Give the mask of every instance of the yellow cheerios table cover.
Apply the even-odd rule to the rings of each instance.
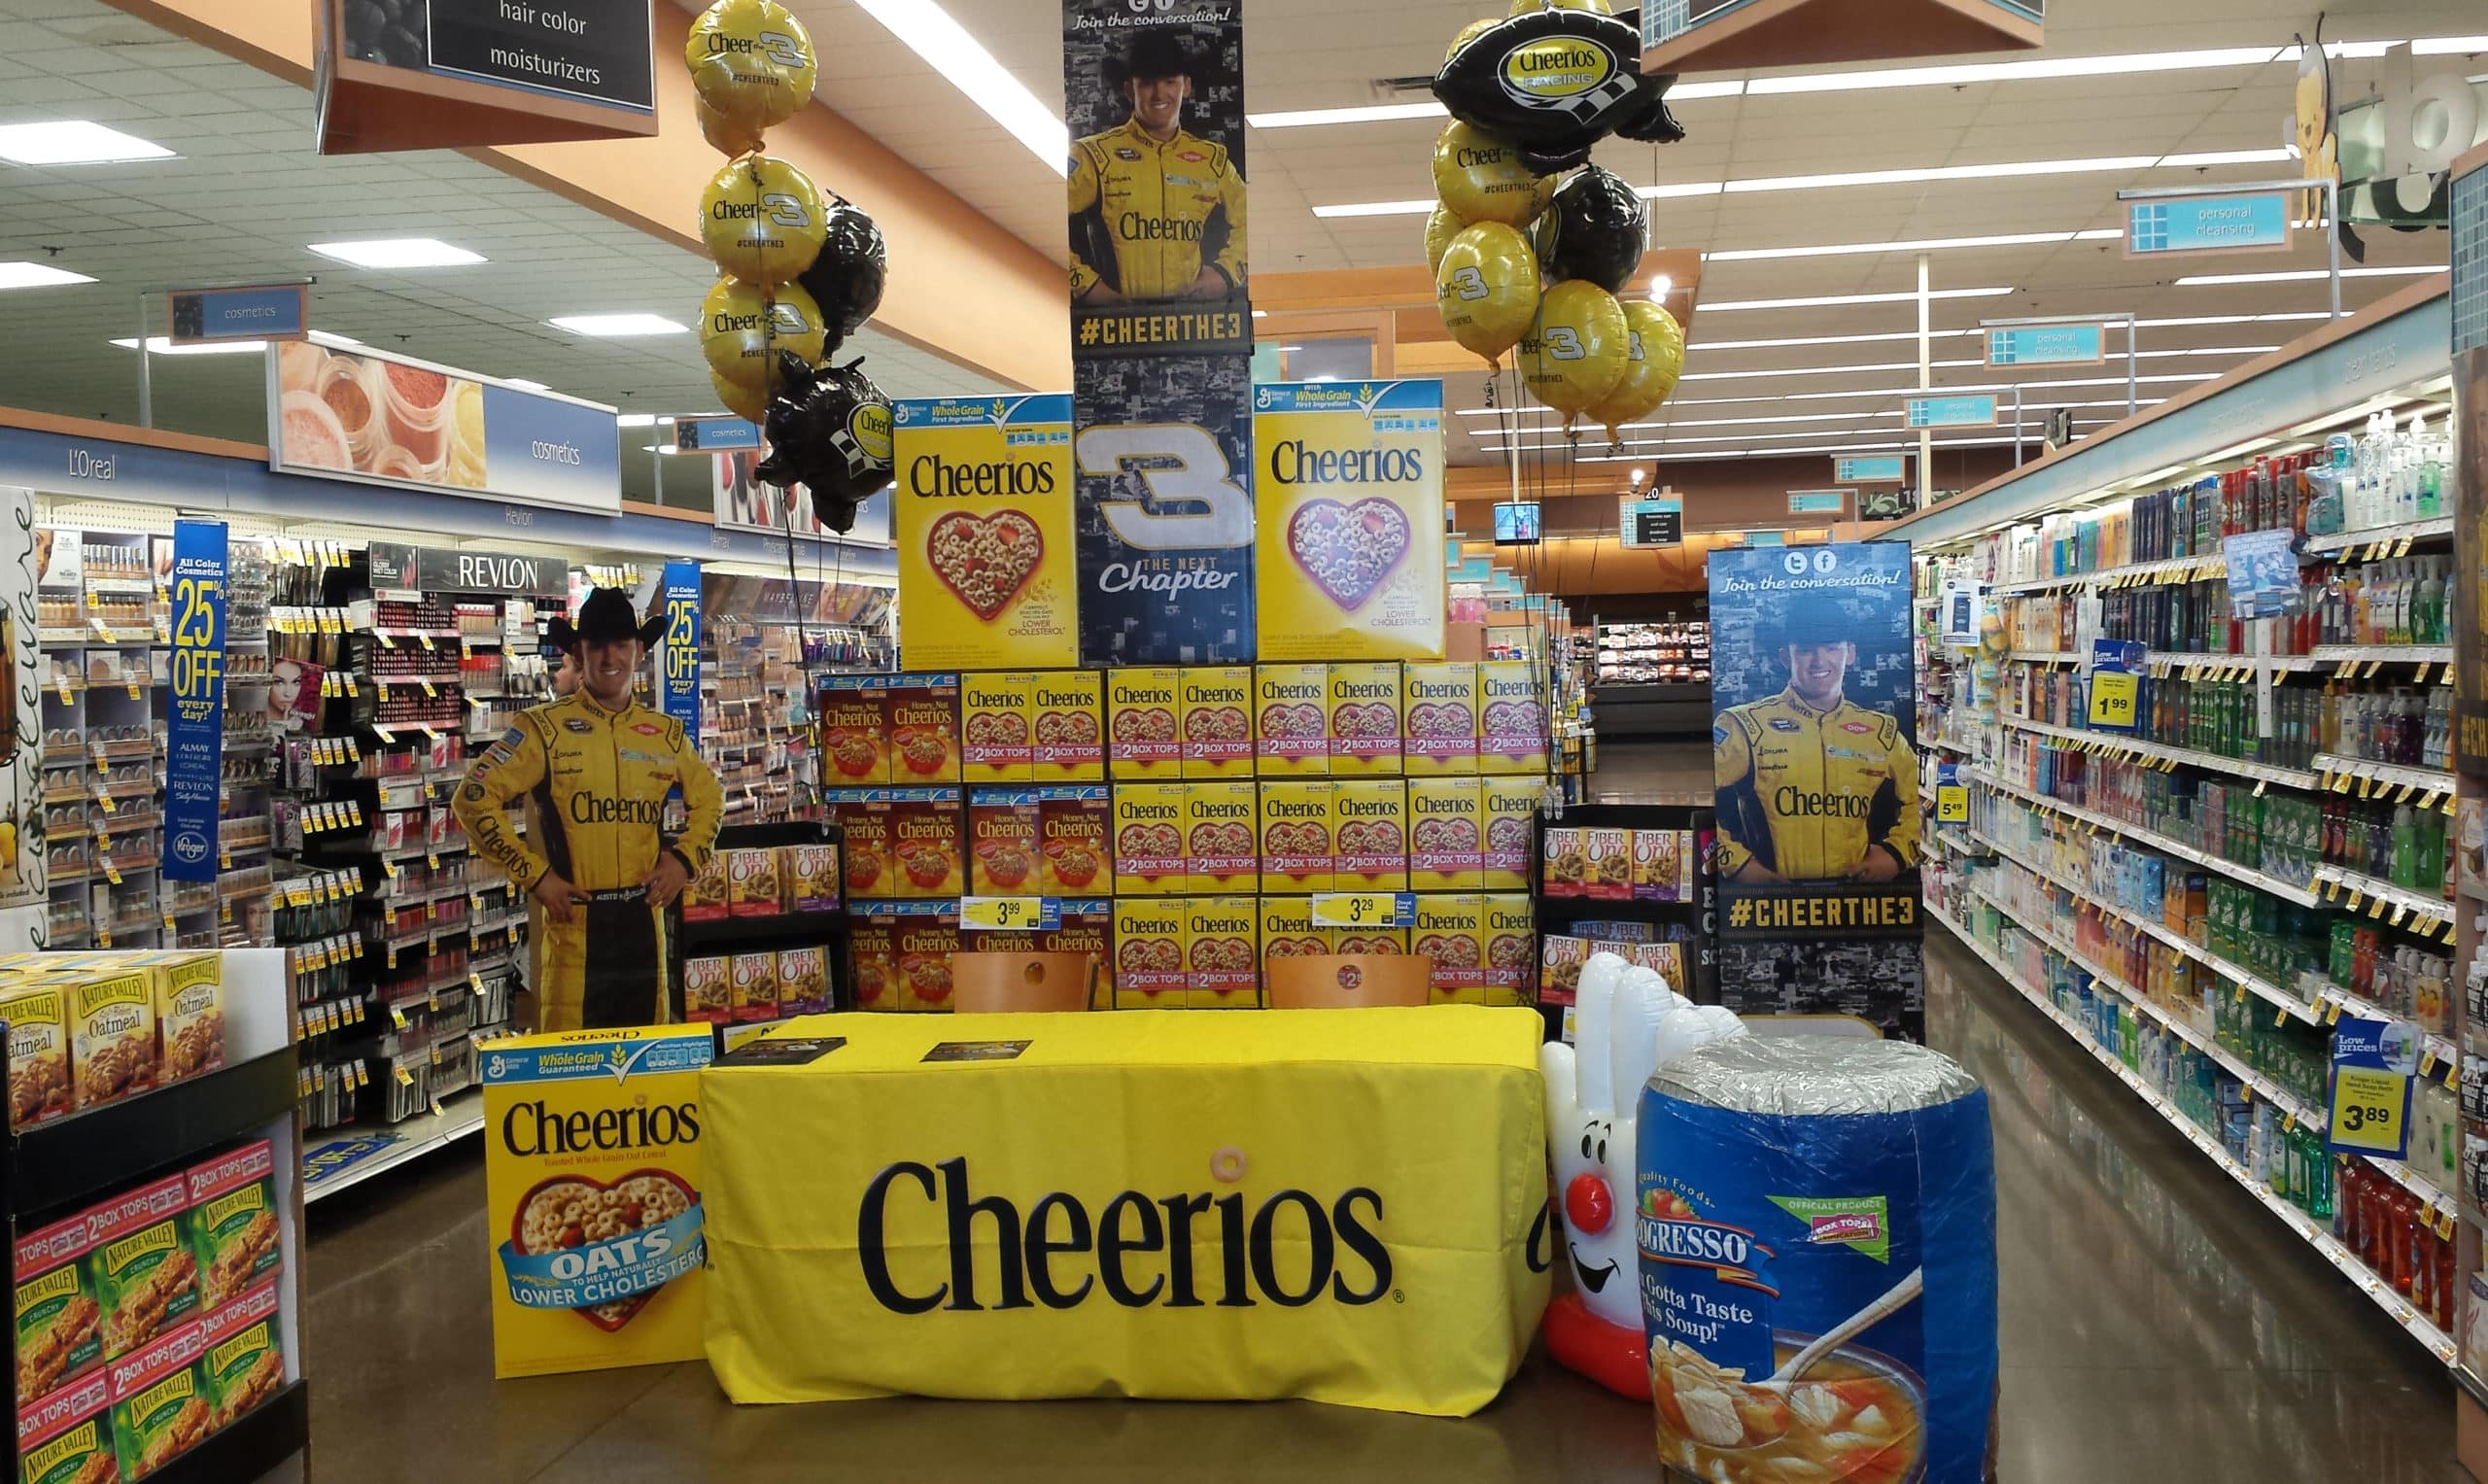
[[[1291,1398],[1434,1415],[1469,1415],[1493,1398],[1519,1364],[1549,1295],[1538,1014],[1525,1009],[1446,1006],[1373,1010],[806,1017],[702,1073],[708,1235],[707,1351],[717,1379],[736,1402],[789,1402],[905,1394],[1000,1399],[1106,1396],[1248,1399]]]

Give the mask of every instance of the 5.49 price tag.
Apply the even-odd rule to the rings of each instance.
[[[1969,819],[1968,788],[1963,784],[1945,783],[1938,786],[1936,794],[1936,819],[1940,824],[1966,824]]]

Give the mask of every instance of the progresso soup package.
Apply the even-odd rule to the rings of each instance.
[[[1977,1484],[1993,1476],[1997,1340],[1993,1158],[1986,1095],[1969,1074],[1941,1053],[1910,1043],[1802,1036],[1744,1038],[1705,1048],[1663,1065],[1641,1094],[1636,1230],[1661,1463],[1715,1484]],[[1786,1370],[1811,1343],[1862,1315],[1865,1324],[1800,1372]]]

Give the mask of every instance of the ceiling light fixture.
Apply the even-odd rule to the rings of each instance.
[[[502,379],[504,385],[532,391],[544,392],[551,390],[546,384],[526,378],[507,377]]]
[[[2120,155],[1929,167],[1732,180],[1725,184],[1726,192],[1739,193],[2062,174],[2123,172],[2152,168],[2159,163],[2159,155]]]
[[[1649,186],[1635,188],[1635,192],[1641,200],[1694,197],[1719,194],[1723,188],[1718,182],[1691,182]]]
[[[23,165],[54,165],[113,162],[172,157],[174,152],[154,143],[88,121],[58,121],[0,126],[0,157]]]
[[[2214,165],[2279,162],[2297,157],[2290,148],[2275,148],[2174,154],[2162,156],[2159,162],[2160,168],[2209,167]],[[2112,232],[2107,235],[2122,236],[2121,232]]]
[[[689,332],[689,327],[657,315],[645,313],[619,313],[555,317],[545,323],[580,335],[610,338],[651,336]]]
[[[1792,377],[1871,372],[1915,370],[1918,364],[1916,361],[1818,366],[1762,367],[1731,371],[1687,372],[1678,377],[1680,382],[1788,376]],[[1984,365],[1984,359],[1932,360],[1930,366],[1937,369]]]
[[[2459,36],[2415,40],[2409,46],[2414,55],[2469,55],[2488,52],[2488,36]]]
[[[1748,96],[1942,86],[1955,86],[1981,83],[2122,75],[2263,64],[2277,58],[2283,49],[2267,46],[2071,57],[2055,57],[2016,62],[1981,63],[1811,74],[1750,80],[1745,87]]]
[[[1699,303],[1700,310],[1707,313],[1757,310],[1845,306],[1850,305],[1914,302],[1921,296],[1917,292],[1906,291],[1863,294],[1808,296],[1784,298]],[[2002,296],[2018,292],[2010,286],[1930,291],[1925,296],[1935,300]]]
[[[1060,176],[1066,172],[1071,140],[1065,123],[996,59],[934,0],[856,0],[864,10]]]
[[[1757,260],[1991,247],[2061,244],[2078,240],[2105,240],[2123,237],[2121,230],[2104,228],[2091,230],[2036,232],[1873,243],[1831,244],[1792,247],[1716,251],[1704,254],[1705,261]]]
[[[193,344],[176,344],[162,336],[150,336],[146,342],[149,354],[170,356],[242,354],[254,354],[264,350],[266,342],[262,340],[217,341]],[[110,341],[113,345],[125,349],[137,349],[138,341],[134,338],[121,338]]]
[[[657,417],[653,414],[634,413],[618,415],[617,426],[623,428],[633,428],[651,427],[655,425]]]
[[[2216,286],[2326,280],[2329,276],[2329,269],[2306,269],[2246,273],[2191,275],[2176,278],[2176,286]],[[2343,279],[2434,274],[2448,271],[2444,265],[2406,265],[2355,267],[2340,269],[2340,275]]]
[[[372,269],[406,269],[473,264],[488,260],[482,255],[432,238],[420,237],[308,244],[310,252],[358,267]]]
[[[0,291],[96,282],[92,277],[30,260],[0,261]]]

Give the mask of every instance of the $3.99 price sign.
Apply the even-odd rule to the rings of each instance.
[[[960,899],[960,926],[971,930],[1030,931],[1054,931],[1060,928],[1060,908],[1058,899],[1036,897],[967,896]]]
[[[2390,1158],[2402,1158],[2406,1153],[2407,1114],[2417,1040],[2416,1027],[2406,1022],[2345,1017],[2336,1023],[2332,1058],[2332,1096],[2329,1113],[2328,1143],[2332,1150]]]

